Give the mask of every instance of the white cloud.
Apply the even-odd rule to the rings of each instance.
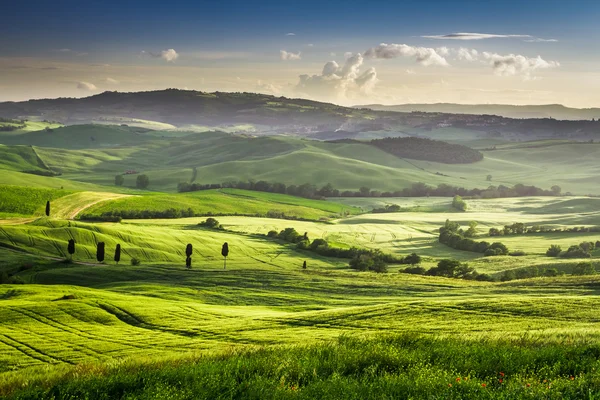
[[[416,73],[417,72],[411,69],[406,69],[405,72],[406,74],[411,75],[415,75]]]
[[[459,60],[463,60],[467,61],[472,62],[477,60],[479,55],[478,51],[474,49],[470,49],[464,48],[461,47],[457,52],[457,57]]]
[[[546,61],[539,56],[534,58],[527,57],[522,55],[508,54],[510,55],[500,55],[496,53],[483,52],[482,55],[484,60],[490,64],[493,67],[495,74],[505,76],[523,75],[528,79],[533,71],[540,69],[546,69],[559,67],[560,63],[553,61]]]
[[[276,95],[281,95],[283,90],[281,86],[272,83],[264,82],[258,79],[255,89],[258,93],[262,93]]]
[[[296,34],[291,32],[290,33],[286,33],[285,36],[295,36]]]
[[[154,58],[161,58],[166,61],[168,62],[172,62],[176,60],[179,56],[179,54],[173,49],[167,49],[169,50],[164,50],[158,53],[142,51],[142,55],[148,55]]]
[[[442,35],[432,35],[420,36],[428,39],[451,40],[478,40],[499,38],[518,39],[523,39],[527,42],[557,42],[557,39],[544,39],[535,37],[530,35],[518,34],[499,34],[477,33],[459,32],[461,33],[454,33]]]
[[[336,53],[335,52],[331,52],[329,55],[332,57],[335,57],[336,55]]]
[[[81,90],[90,91],[96,91],[97,89],[97,87],[93,84],[88,82],[82,81],[77,83],[77,88]]]
[[[377,74],[375,68],[369,68],[363,72],[359,71],[364,61],[362,54],[358,53],[347,58],[344,65],[340,65],[335,61],[330,61],[325,64],[320,75],[300,75],[299,82],[296,87],[296,91],[307,95],[329,100],[334,99],[341,100],[353,98],[361,94],[366,94],[370,92],[377,82]]]
[[[439,47],[441,48],[436,48],[436,52],[440,55],[444,57],[448,56],[450,53],[450,49],[449,49],[446,47]]]
[[[404,44],[389,44],[383,43],[378,46],[367,50],[363,55],[368,58],[391,59],[396,58],[401,56],[406,57],[414,57],[418,63],[424,66],[429,66],[434,65],[445,66],[449,65],[447,61],[435,48],[415,47]],[[441,52],[445,52],[446,48],[442,48]]]
[[[109,77],[108,76],[105,80],[106,83],[110,84],[115,85],[120,83],[121,82],[117,80]]]
[[[280,50],[280,56],[281,60],[290,61],[296,60],[300,60],[301,58],[301,54],[299,51],[298,53],[288,52],[284,50]]]
[[[314,47],[314,44],[313,43],[309,43],[305,45],[308,47]]]

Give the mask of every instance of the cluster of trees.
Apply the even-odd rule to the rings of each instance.
[[[87,214],[82,214],[78,217],[81,220],[103,222],[120,222],[124,219],[171,219],[176,218],[199,217],[212,215],[227,216],[240,216],[263,217],[293,220],[306,220],[293,215],[287,215],[283,212],[274,210],[270,210],[263,214],[257,213],[253,214],[227,213],[214,214],[210,212],[206,213],[195,213],[192,208],[184,209],[180,209],[170,208],[165,210],[122,210],[106,211],[99,215]]]
[[[552,190],[544,190],[540,188],[518,184],[511,187],[501,185],[497,186],[491,186],[486,189],[468,189],[444,184],[440,184],[436,187],[420,182],[412,184],[411,187],[395,191],[377,191],[365,186],[360,188],[356,191],[352,190],[341,191],[335,188],[329,183],[319,188],[312,184],[306,183],[298,186],[294,185],[287,186],[282,183],[271,183],[264,181],[234,181],[217,184],[206,184],[182,182],[178,184],[178,192],[188,192],[226,188],[231,188],[285,194],[313,199],[321,199],[329,197],[425,197],[429,196],[446,197],[460,196],[474,198],[499,198],[533,196],[555,196],[560,194],[561,188],[553,185]]]
[[[405,158],[431,161],[449,164],[465,164],[477,162],[483,159],[483,153],[466,146],[455,144],[424,138],[409,137],[401,138],[385,138],[372,140],[370,144],[398,157]]]
[[[453,259],[444,259],[439,261],[436,267],[433,267],[428,270],[420,266],[413,266],[405,268],[401,272],[412,274],[447,277],[452,278],[483,281],[491,281],[494,279],[487,274],[481,274],[467,264]]]
[[[452,202],[452,207],[460,211],[466,211],[468,207],[467,204],[460,195],[455,195]]]
[[[399,205],[395,204],[389,204],[379,208],[375,208],[371,211],[374,213],[393,213],[398,212],[402,209]]]
[[[307,233],[301,234],[293,228],[286,228],[278,232],[274,230],[268,232],[266,237],[282,240],[290,243],[294,243],[298,249],[311,251],[321,255],[329,257],[350,259],[349,264],[351,268],[362,271],[387,272],[387,264],[419,264],[422,260],[417,254],[413,253],[405,257],[399,258],[389,254],[384,253],[379,250],[363,249],[355,247],[345,248],[330,246],[326,240],[321,238],[310,240]]]
[[[466,232],[461,228],[459,223],[446,220],[445,225],[439,228],[439,242],[455,249],[473,252],[482,253],[486,256],[506,255],[509,254],[509,250],[503,243],[497,242],[491,243],[484,241],[478,242],[470,238],[475,234],[476,223],[471,223],[469,228]]]
[[[0,132],[8,132],[17,130],[22,129],[26,127],[25,120],[15,120],[7,118],[1,118],[0,116],[0,123],[7,123],[11,125],[0,125]]]
[[[526,268],[513,270],[508,270],[503,273],[500,278],[501,281],[509,281],[517,279],[524,279],[538,277],[552,277],[564,275],[565,271],[560,271],[556,268],[539,268],[535,266]],[[590,262],[581,262],[574,266],[570,274],[577,276],[588,275],[593,275],[597,273],[595,266]]]
[[[551,245],[547,251],[546,250],[546,255],[550,257],[575,258],[591,258],[591,252],[595,249],[600,248],[600,240],[595,242],[583,242],[577,245],[572,245],[565,251],[562,250],[561,246],[557,245]]]
[[[489,228],[489,236],[496,236],[517,235],[539,233],[551,233],[558,232],[579,233],[600,232],[600,226],[586,227],[576,227],[554,228],[539,225],[527,226],[523,223],[514,223],[510,225],[506,225],[502,228]]]

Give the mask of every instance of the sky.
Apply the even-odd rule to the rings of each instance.
[[[0,101],[19,101],[33,98],[82,97],[109,91],[137,91],[173,88],[207,91],[244,91],[313,99],[345,105],[424,103],[447,102],[469,104],[561,104],[578,108],[600,107],[600,0],[461,1],[312,1],[180,1],[160,2],[151,0],[91,1],[23,1],[3,4],[0,28]]]

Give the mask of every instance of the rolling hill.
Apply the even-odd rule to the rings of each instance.
[[[498,140],[492,147],[477,140],[465,142],[485,145],[476,155],[483,154],[483,159],[474,163],[460,164],[443,164],[434,160],[421,151],[429,151],[426,145],[415,155],[398,148],[398,156],[361,141],[324,142],[287,136],[262,136],[238,135],[214,131],[204,132],[176,131],[176,135],[163,134],[168,132],[121,126],[89,125],[75,125],[0,138],[2,154],[0,184],[5,184],[126,193],[135,188],[136,174],[149,175],[151,191],[175,192],[180,182],[206,184],[253,180],[290,185],[313,184],[320,187],[330,182],[338,190],[357,190],[362,186],[381,191],[397,191],[419,182],[435,186],[442,184],[470,188],[486,188],[491,185],[512,185],[521,183],[549,189],[553,184],[576,194],[600,194],[599,169],[596,161],[600,151],[600,144],[558,140],[512,143]],[[132,170],[136,173],[125,176],[124,186],[114,186],[115,175],[120,175]],[[36,174],[61,175],[47,178]],[[423,139],[412,139],[419,143],[429,143]]]

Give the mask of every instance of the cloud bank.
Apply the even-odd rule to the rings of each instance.
[[[389,44],[383,43],[375,47],[368,49],[364,54],[365,58],[391,59],[401,57],[407,57],[414,58],[420,64],[424,66],[431,66],[435,65],[440,66],[448,66],[449,64],[442,54],[447,54],[448,49],[444,48],[438,49],[411,46],[404,44]]]
[[[298,92],[323,99],[349,99],[361,94],[369,93],[373,88],[377,81],[377,74],[375,68],[369,68],[362,73],[360,69],[364,61],[363,57],[359,52],[347,58],[344,65],[340,65],[335,61],[330,61],[325,64],[320,75],[301,75],[295,89]]]
[[[501,55],[494,53],[484,52],[482,54],[483,60],[488,62],[493,67],[494,71],[497,75],[507,76],[522,75],[529,77],[531,73],[539,69],[543,69],[556,68],[560,66],[560,63],[553,61],[546,61],[539,56],[532,58],[521,55],[510,54],[508,55]]]

